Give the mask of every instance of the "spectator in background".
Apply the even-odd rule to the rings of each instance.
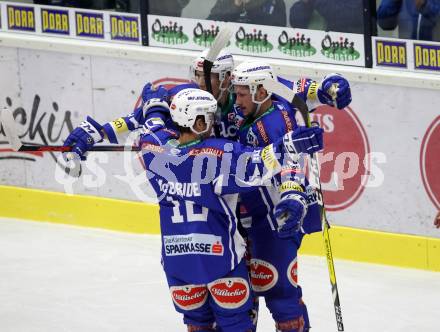
[[[377,11],[377,21],[379,26],[385,30],[394,30],[398,25],[399,31],[399,38],[407,39],[428,40],[433,40],[433,30],[439,20],[440,8],[440,0],[382,0],[382,1]]]
[[[149,10],[150,14],[176,17],[180,17],[182,13],[183,8],[187,6],[190,0],[149,0]]]
[[[276,26],[286,26],[286,7],[283,0],[217,0],[207,19],[212,20],[228,21],[233,22],[267,25]]]
[[[313,12],[315,11],[324,19],[325,23],[323,30],[328,31],[332,31],[354,33],[363,33],[364,29],[363,16],[363,0],[350,0],[340,1],[318,0],[299,0],[293,4],[290,10],[290,25],[295,28],[300,28],[307,29],[311,21]]]
[[[437,227],[435,228],[440,228],[440,210],[434,220],[434,225]]]

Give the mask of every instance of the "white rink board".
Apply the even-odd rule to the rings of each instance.
[[[440,105],[440,93],[436,90],[357,82],[352,83],[353,102],[350,108],[360,122],[352,121],[343,113],[330,112],[321,122],[330,136],[350,143],[351,135],[362,137],[360,126],[365,131],[370,151],[375,153],[372,161],[361,153],[359,161],[370,161],[374,186],[364,188],[357,198],[349,197],[339,205],[339,211],[329,212],[329,218],[334,224],[385,231],[439,237],[439,233],[432,225],[433,218],[437,210],[423,185],[420,164],[420,154],[423,137],[440,112],[430,105]],[[174,64],[79,54],[71,54],[11,47],[0,47],[0,107],[5,105],[8,97],[12,102],[12,108],[17,114],[26,113],[26,122],[19,128],[22,134],[28,131],[24,138],[25,142],[42,143],[42,135],[51,144],[61,144],[68,133],[66,124],[59,135],[61,125],[70,111],[71,123],[75,128],[88,114],[100,122],[109,121],[131,112],[144,83],[166,78],[168,83],[178,79],[186,79],[188,74],[187,64],[178,61]],[[144,183],[142,169],[133,154],[103,153],[91,155],[80,180],[68,178],[67,185],[59,183],[61,171],[56,175],[54,158],[50,155],[36,156],[25,154],[13,155],[35,160],[3,159],[13,154],[0,151],[0,184],[95,195],[134,200],[141,199],[145,200],[148,189]],[[324,176],[326,198],[330,198],[345,185],[345,181],[333,182]],[[340,168],[339,179],[347,174],[343,157],[335,167],[330,161],[330,171]],[[343,144],[335,149],[334,160],[341,153],[355,147]],[[32,107],[37,95],[40,100],[34,121],[31,127]],[[122,178],[140,174],[130,187]],[[434,188],[440,182],[438,173],[430,176]],[[360,171],[353,177],[359,177],[369,173]],[[440,152],[435,157],[430,156],[440,164]],[[342,123],[333,116],[340,118],[342,114]],[[5,140],[0,133],[0,142]],[[351,200],[350,204],[343,203]]]

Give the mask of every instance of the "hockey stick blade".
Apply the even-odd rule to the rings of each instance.
[[[212,93],[211,77],[210,79],[212,67],[218,56],[220,52],[227,44],[232,35],[232,30],[228,25],[224,25],[215,38],[203,62],[203,70],[205,78],[205,84],[208,92]]]
[[[0,112],[0,120],[2,125],[3,131],[9,144],[14,151],[19,151],[23,145],[18,135],[16,124],[12,112],[5,106]]]
[[[293,90],[278,81],[270,79],[267,79],[263,81],[263,85],[265,89],[269,92],[273,93],[289,101],[293,100],[295,93]]]
[[[31,145],[23,144],[18,134],[17,126],[12,113],[7,107],[0,110],[0,120],[6,139],[11,147],[15,152],[68,152],[72,151],[72,146],[52,145]],[[139,151],[142,149],[138,146],[109,145],[98,145],[93,147],[88,151],[103,152],[112,152],[135,151]]]
[[[221,50],[226,47],[226,46],[232,35],[232,30],[229,25],[224,25],[219,32],[215,38],[205,58],[205,61],[208,61],[212,63],[216,60]]]

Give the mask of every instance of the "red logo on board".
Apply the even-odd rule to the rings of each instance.
[[[341,110],[328,106],[321,106],[316,111],[311,114],[311,121],[317,121],[324,130],[324,151],[319,154],[319,159],[321,166],[320,178],[325,200],[326,209],[330,211],[335,211],[342,210],[350,206],[361,196],[368,178],[368,171],[370,166],[370,162],[369,158],[370,150],[368,139],[365,131],[360,121],[353,110],[349,107]]]
[[[440,116],[438,116],[430,125],[422,141],[420,156],[420,164],[421,174],[424,186],[430,199],[436,208],[440,211]]]

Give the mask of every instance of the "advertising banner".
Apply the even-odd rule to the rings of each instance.
[[[141,36],[140,15],[136,14],[122,13],[117,13],[109,11],[103,11],[89,10],[66,7],[41,6],[30,4],[7,2],[0,2],[0,15],[3,31],[29,33],[40,36],[47,36],[64,37],[78,39],[98,40],[110,42],[136,44],[141,46]]]
[[[373,66],[376,68],[383,68],[426,72],[433,73],[440,73],[440,43],[410,40],[397,39],[391,38],[373,37],[373,52],[374,62]]]
[[[401,233],[440,237],[439,232],[433,226],[433,218],[440,209],[440,121],[438,109],[431,105],[440,105],[440,92],[424,88],[391,86],[368,83],[352,83],[353,103],[343,111],[328,107],[321,107],[312,114],[312,120],[319,122],[325,133],[325,149],[320,155],[322,184],[330,222],[339,225]],[[2,57],[0,64],[0,89],[2,96],[0,107],[7,106],[13,111],[21,139],[28,144],[60,144],[75,127],[89,115],[101,124],[131,112],[145,82],[170,86],[187,81],[188,66],[180,64],[176,54],[176,64],[139,61],[106,57],[60,53],[0,46]],[[132,152],[90,153],[86,162],[81,163],[81,177],[72,177],[67,173],[59,153],[12,153],[0,127],[0,184],[12,185],[78,194],[87,194],[133,200],[154,201],[154,196],[146,183],[144,171],[137,154]]]
[[[356,34],[297,29],[250,24],[228,23],[232,28],[234,32],[228,47],[233,54],[237,54],[316,62],[360,66],[365,66],[364,45],[363,35]],[[153,46],[195,50],[202,50],[209,47],[218,32],[225,22],[203,20],[164,16],[148,15],[149,35],[149,45]]]

